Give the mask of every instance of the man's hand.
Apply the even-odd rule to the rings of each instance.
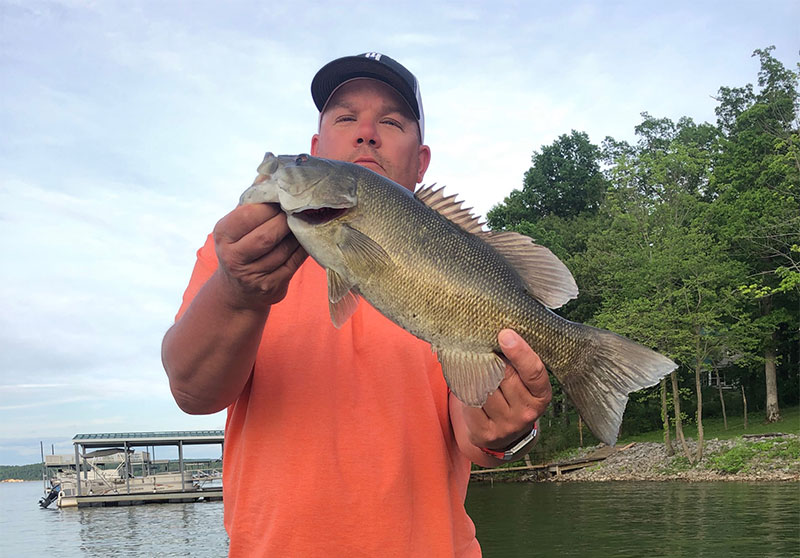
[[[550,402],[552,395],[551,388],[546,368],[538,356],[518,334],[511,330],[502,330],[498,336],[499,345],[508,361],[505,377],[495,392],[490,395],[482,408],[475,408],[464,405],[451,394],[450,401],[450,412],[455,434],[460,447],[474,462],[483,465],[492,465],[499,462],[474,449],[481,448],[504,450],[529,433],[535,421],[543,414]]]
[[[226,302],[234,309],[267,308],[285,298],[290,279],[307,255],[288,228],[285,215],[276,204],[251,204],[237,207],[217,223],[213,233],[219,264],[218,272],[223,280]]]

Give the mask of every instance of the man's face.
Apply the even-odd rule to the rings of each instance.
[[[409,108],[396,91],[384,83],[370,79],[358,79],[345,84],[336,91],[328,103],[322,116],[319,133],[312,136],[311,155],[359,164],[389,178],[413,191],[417,183],[422,181],[430,160],[430,148],[420,144],[418,125]]]

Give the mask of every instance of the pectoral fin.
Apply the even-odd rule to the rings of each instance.
[[[332,269],[327,269],[328,295],[330,316],[334,326],[339,329],[352,315],[355,311],[359,303],[359,296],[352,291],[353,285],[347,281]]]
[[[496,353],[476,353],[442,349],[436,352],[443,369],[444,376],[450,389],[461,401],[470,406],[479,407],[484,404],[489,394],[495,391],[504,377],[505,371],[505,363]]]
[[[343,225],[339,230],[337,244],[351,269],[358,269],[366,271],[383,267],[391,263],[391,259],[384,249],[376,242],[368,236],[360,231],[348,225]]]

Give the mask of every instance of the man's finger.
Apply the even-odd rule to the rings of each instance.
[[[504,329],[498,335],[498,341],[503,352],[517,372],[520,378],[533,396],[542,396],[550,393],[550,384],[546,369],[540,358],[517,333],[509,329]]]
[[[234,243],[240,240],[246,235],[255,229],[260,225],[273,218],[282,212],[277,204],[246,204],[235,208],[219,221],[215,227],[213,235],[216,242]]]
[[[271,248],[270,251],[247,264],[254,272],[270,274],[285,268],[292,274],[293,274],[305,258],[307,254],[293,235],[289,234],[276,245]]]

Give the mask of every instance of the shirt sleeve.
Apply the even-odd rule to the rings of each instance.
[[[218,266],[218,260],[216,254],[213,236],[209,234],[204,245],[197,252],[197,259],[188,285],[183,296],[182,304],[175,318],[175,322],[180,318],[189,306],[196,295],[202,287],[216,270]]]

